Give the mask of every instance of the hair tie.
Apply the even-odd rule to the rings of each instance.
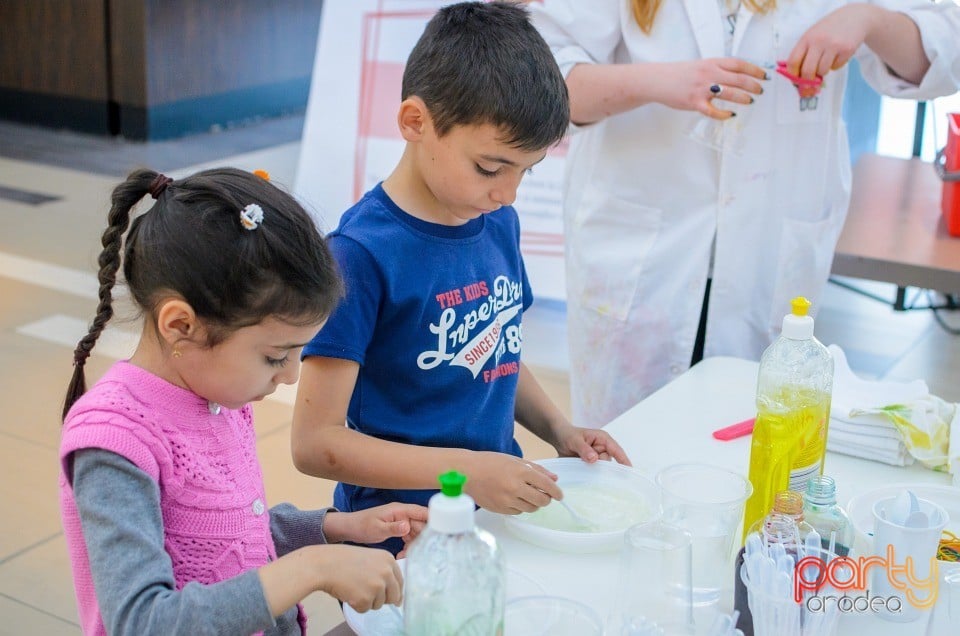
[[[255,169],[252,174],[266,181],[270,181],[270,175],[268,171],[261,169]]]
[[[154,200],[158,199],[161,194],[173,180],[165,175],[158,173],[148,188],[149,195],[150,194]]]
[[[255,230],[262,224],[264,217],[264,213],[262,209],[259,205],[252,203],[244,207],[240,212],[240,221],[242,226],[247,230]]]

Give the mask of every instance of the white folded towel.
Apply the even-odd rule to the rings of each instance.
[[[843,350],[835,344],[828,347],[834,359],[834,381],[831,405],[831,418],[850,420],[852,411],[879,408],[893,404],[906,404],[929,395],[929,388],[924,380],[915,380],[910,382],[880,381],[869,381],[856,376],[850,368]],[[857,416],[856,422],[868,425],[892,426],[889,421],[881,417],[866,419]]]
[[[960,406],[931,394],[923,379],[910,382],[868,381],[856,377],[850,369],[843,351],[833,344],[830,349],[835,361],[835,370],[830,422],[826,449],[895,465],[906,465],[916,461],[933,470],[952,473],[954,485],[960,486]]]
[[[827,449],[831,452],[835,452],[898,466],[904,466],[914,464],[914,459],[902,441],[897,438],[869,436],[853,433],[838,429],[836,421],[832,421],[828,433]]]
[[[829,349],[834,359],[834,382],[831,403],[831,417],[827,439],[827,450],[899,466],[912,464],[914,460],[900,432],[888,417],[881,414],[863,412],[872,409],[880,409],[888,405],[909,403],[928,395],[930,390],[922,379],[910,382],[870,381],[857,377],[850,368],[843,351],[837,345],[830,345]]]

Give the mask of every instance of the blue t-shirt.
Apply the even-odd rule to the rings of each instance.
[[[329,234],[329,243],[346,283],[346,297],[314,339],[304,348],[303,356],[322,356],[353,360],[360,364],[359,376],[348,407],[348,427],[381,439],[416,445],[502,452],[518,456],[522,453],[514,438],[514,409],[521,350],[521,314],[533,301],[519,246],[519,219],[513,207],[504,207],[456,227],[425,222],[402,211],[378,184],[342,216],[339,227]],[[344,511],[360,510],[392,501],[425,503],[436,490],[385,490],[337,484],[334,506]]]

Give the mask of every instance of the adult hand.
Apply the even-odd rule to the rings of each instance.
[[[349,541],[370,544],[379,543],[391,537],[401,537],[405,543],[412,541],[426,525],[428,513],[427,508],[413,504],[391,503],[352,513],[332,512],[327,514],[324,524],[324,532],[329,542]]]
[[[402,574],[392,554],[385,550],[346,545],[315,546],[320,552],[319,584],[318,589],[349,605],[358,612],[363,612],[373,609],[378,609],[385,604],[399,604],[402,599]]]
[[[769,77],[761,67],[741,59],[732,58],[714,58],[671,63],[658,64],[652,91],[656,101],[675,109],[696,111],[714,119],[725,120],[735,115],[732,111],[716,108],[714,99],[745,105],[753,104],[754,96],[762,93],[763,89],[759,81]]]
[[[614,460],[623,465],[632,465],[622,447],[605,431],[598,429],[583,428],[571,426],[569,431],[560,439],[557,449],[559,456],[578,457],[589,463],[599,460]]]
[[[806,79],[813,79],[818,76],[824,77],[832,70],[836,70],[845,65],[865,40],[873,27],[877,15],[874,6],[854,3],[843,6],[822,18],[806,31],[794,47],[786,61],[787,71]]]
[[[492,452],[477,452],[472,455],[469,466],[464,471],[468,477],[465,487],[466,492],[482,507],[491,511],[506,514],[515,514],[534,511],[549,504],[552,499],[562,498],[561,489],[556,485],[557,476],[542,466],[507,454]]]

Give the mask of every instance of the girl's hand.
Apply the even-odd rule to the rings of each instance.
[[[752,104],[755,96],[764,92],[759,80],[769,79],[766,72],[759,66],[738,58],[726,58],[714,58],[681,62],[657,64],[654,69],[653,85],[649,88],[654,100],[674,109],[696,111],[714,119],[725,120],[735,115],[732,111],[719,109],[714,104],[714,99],[746,105]],[[712,86],[720,87],[720,95],[711,91]]]
[[[390,503],[365,510],[350,513],[334,512],[327,513],[324,523],[324,533],[329,543],[347,541],[370,544],[379,543],[389,538],[400,537],[406,543],[412,541],[426,525],[428,512],[426,507],[414,504]]]
[[[318,589],[349,605],[358,612],[363,612],[373,609],[378,609],[385,604],[399,604],[402,599],[402,574],[392,554],[385,550],[346,545],[317,546],[319,580]],[[345,515],[355,513],[330,513]]]
[[[468,477],[464,490],[482,507],[497,513],[512,514],[534,511],[549,504],[553,498],[562,498],[562,493],[556,484],[557,476],[541,466],[514,456],[495,452],[474,452],[463,471]]]
[[[808,29],[793,48],[787,60],[787,70],[796,75],[806,79],[813,79],[818,76],[823,78],[832,70],[837,70],[847,63],[859,47],[863,44],[874,25],[877,14],[873,6],[855,3],[843,6],[825,16]]]
[[[556,447],[558,454],[563,457],[578,457],[589,463],[599,460],[614,460],[623,465],[632,466],[631,462],[622,448],[607,432],[600,429],[581,428],[571,426],[569,432],[563,435]]]

